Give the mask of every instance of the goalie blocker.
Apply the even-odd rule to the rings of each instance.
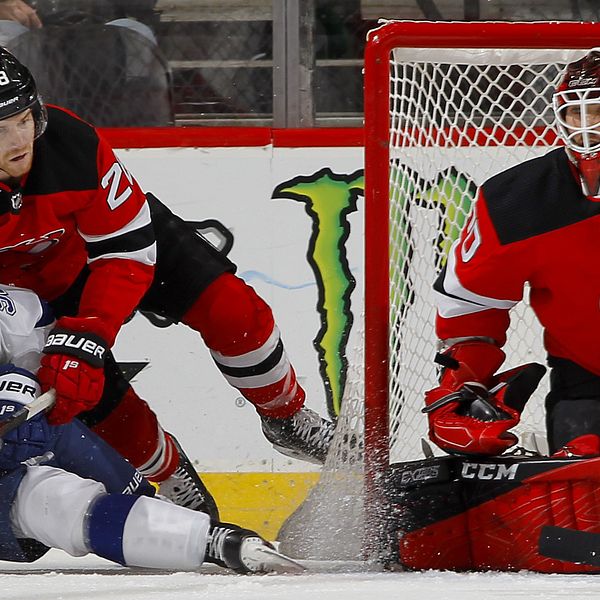
[[[585,459],[577,458],[561,459],[506,456],[490,458],[470,458],[451,456],[391,465],[386,480],[385,490],[390,512],[389,528],[391,556],[386,557],[388,563],[397,563],[408,569],[434,569],[463,571],[496,570],[502,571],[529,570],[546,573],[600,572],[600,565],[580,564],[567,560],[572,556],[562,548],[548,549],[547,525],[600,534],[600,506],[597,500],[600,489],[600,458]]]
[[[531,363],[498,373],[498,369],[505,359],[505,354],[500,348],[490,342],[477,339],[468,339],[455,344],[442,354],[436,355],[435,362],[444,367],[441,374],[439,385],[425,394],[425,407],[422,412],[428,415],[430,440],[443,450],[452,454],[481,455],[498,456],[517,443],[518,437],[509,431],[518,424],[524,406],[537,387],[546,370],[542,364]]]

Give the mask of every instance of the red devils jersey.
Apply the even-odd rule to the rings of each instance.
[[[87,263],[91,273],[84,289],[80,305],[79,316],[100,316],[106,328],[102,335],[112,340],[125,319],[133,310],[151,283],[155,258],[155,244],[149,209],[143,192],[95,129],[64,110],[48,106],[48,126],[44,134],[34,142],[32,169],[22,183],[22,189],[9,191],[3,184],[1,193],[5,197],[21,190],[23,203],[18,214],[7,213],[0,215],[0,283],[33,289],[42,298],[52,300],[66,291]]]
[[[446,266],[434,285],[438,302],[437,334],[442,339],[469,336],[487,336],[504,345],[509,322],[508,310],[522,299],[524,284],[529,282],[531,305],[544,329],[545,348],[552,355],[569,359],[600,376],[600,203],[584,196],[572,170],[565,151],[561,148],[510,169],[492,178],[481,187],[474,210],[461,235],[451,250]]]

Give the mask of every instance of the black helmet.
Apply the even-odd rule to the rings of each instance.
[[[45,130],[47,123],[47,114],[42,100],[38,93],[34,79],[30,71],[8,51],[0,46],[0,120],[10,117],[31,108],[35,123],[35,138],[39,137]]]

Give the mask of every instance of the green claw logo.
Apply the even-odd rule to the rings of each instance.
[[[349,175],[335,174],[327,167],[309,176],[299,176],[277,186],[271,197],[275,199],[287,198],[302,203],[313,225],[306,258],[314,273],[318,288],[317,310],[320,316],[321,326],[313,344],[318,353],[321,376],[323,380],[330,414],[334,417],[339,415],[347,372],[346,346],[353,321],[350,298],[356,283],[349,266],[346,245],[350,232],[348,216],[357,210],[357,199],[364,194],[364,170],[360,169]],[[396,164],[395,189],[401,191],[391,192],[391,200],[398,208],[391,213],[393,232],[402,239],[401,250],[395,258],[401,262],[394,271],[406,277],[408,270],[404,267],[410,259],[413,247],[409,217],[411,205],[435,209],[440,213],[442,235],[436,241],[440,263],[444,262],[452,241],[458,237],[475,196],[475,186],[470,178],[451,168],[441,173],[433,181],[426,181],[405,166]],[[400,287],[403,299],[396,304],[401,311],[410,306],[412,284],[406,279]]]
[[[346,345],[353,320],[350,297],[355,285],[355,280],[350,271],[345,245],[351,229],[347,219],[348,215],[357,210],[357,200],[364,192],[364,171],[360,169],[350,175],[336,175],[327,167],[310,176],[299,176],[277,186],[273,193],[272,198],[286,198],[303,203],[312,223],[312,228],[307,257],[315,276],[318,288],[318,299],[317,308],[321,321],[321,326],[313,344],[318,353],[320,369],[326,391],[328,410],[332,416],[338,416],[347,373]]]
[[[391,230],[402,242],[400,256],[405,260],[410,258],[410,251],[408,247],[412,245],[412,240],[409,214],[412,206],[435,210],[440,214],[439,238],[436,243],[443,265],[453,242],[458,238],[465,223],[475,197],[477,188],[471,178],[451,167],[440,173],[432,180],[426,180],[413,170],[404,165],[392,165],[392,179],[395,183],[390,192],[391,216]],[[399,264],[395,270],[403,271]]]
[[[471,178],[464,174],[458,172],[455,168],[451,167],[437,176],[424,190],[419,200],[426,198],[427,205],[431,208],[441,207],[442,219],[441,234],[438,247],[442,257],[442,264],[445,263],[450,247],[459,236],[465,223],[475,198],[477,188]]]
[[[423,243],[431,243],[434,248],[433,258],[435,272],[439,272],[446,262],[449,251],[454,241],[459,237],[476,195],[476,186],[469,176],[459,172],[453,166],[439,173],[431,180],[423,178],[414,170],[402,164],[392,163],[390,180],[395,183],[390,189],[390,259],[394,262],[390,266],[390,307],[391,345],[393,349],[390,356],[391,370],[395,371],[397,367],[398,352],[403,340],[405,318],[418,297],[410,267],[414,254],[424,252]],[[416,213],[417,209],[428,209],[437,217],[437,236],[427,240],[414,229],[420,218]]]

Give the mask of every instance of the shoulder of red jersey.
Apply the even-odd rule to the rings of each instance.
[[[519,164],[491,178],[481,186],[481,198],[485,205],[500,244],[504,245],[524,240],[565,227],[600,214],[600,203],[590,202],[583,194],[571,170],[568,158],[563,148],[558,148],[542,156]]]
[[[98,175],[97,158],[99,138],[95,128],[65,109],[49,105],[47,109],[48,113],[48,123],[45,133],[35,141],[32,168],[27,178],[24,193],[30,195],[49,194],[68,191],[83,191],[98,188]]]

